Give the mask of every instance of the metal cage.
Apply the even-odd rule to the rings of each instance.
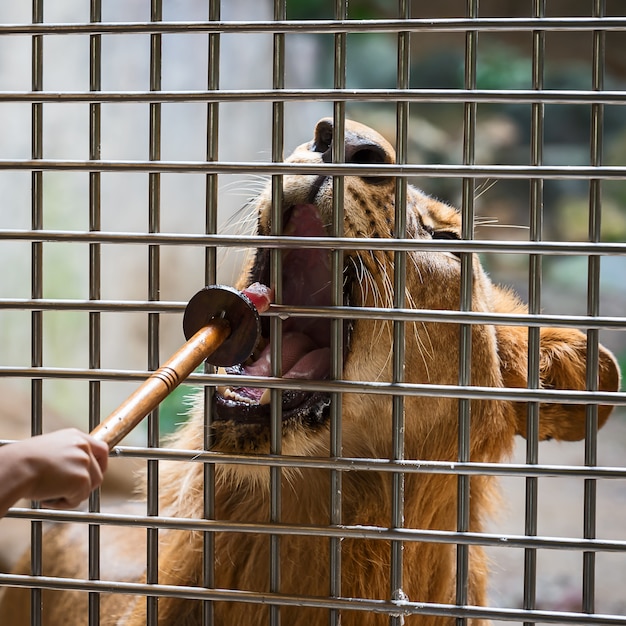
[[[283,162],[296,140],[306,141],[319,113],[331,116],[341,128],[347,115],[387,123],[397,147],[398,164],[383,171],[398,179],[399,206],[408,179],[456,201],[463,217],[462,280],[459,308],[448,319],[461,324],[459,385],[447,390],[403,383],[401,349],[394,353],[395,383],[383,390],[394,396],[393,456],[383,468],[394,475],[394,517],[390,528],[356,529],[341,526],[341,489],[330,494],[333,518],[328,528],[304,529],[330,537],[331,550],[340,555],[342,538],[357,534],[391,540],[394,588],[401,589],[403,541],[436,541],[456,544],[457,590],[455,604],[440,607],[391,597],[388,603],[360,598],[357,609],[386,613],[393,625],[410,615],[448,615],[460,625],[480,616],[498,623],[626,624],[626,603],[599,580],[622,580],[626,569],[626,536],[623,525],[625,468],[618,448],[604,449],[597,427],[597,403],[617,404],[612,444],[625,434],[619,416],[626,394],[596,391],[599,336],[618,353],[624,350],[623,275],[626,264],[624,208],[612,209],[617,231],[606,235],[606,189],[626,200],[624,155],[626,82],[623,60],[626,14],[621,3],[607,1],[502,3],[452,0],[433,7],[406,0],[393,3],[338,0],[311,16],[303,12],[310,4],[284,0],[221,2],[217,0],[131,3],[91,0],[88,10],[77,1],[33,0],[31,14],[17,2],[0,6],[0,186],[3,191],[0,244],[5,265],[0,284],[0,316],[5,347],[0,373],[8,392],[30,397],[30,434],[46,431],[48,409],[65,412],[88,430],[180,343],[180,317],[187,299],[202,285],[233,280],[222,268],[237,262],[221,252],[256,247],[255,236],[223,232],[225,221],[246,221],[235,210],[231,191],[257,175],[272,179],[276,191],[283,175],[309,171]],[[283,468],[301,464],[329,468],[338,487],[343,472],[356,468],[381,470],[380,459],[342,459],[340,413],[333,411],[330,459],[295,460],[281,455],[278,421],[274,421],[272,454],[244,458],[205,452],[192,455],[161,447],[160,410],[149,415],[145,434],[116,449],[116,456],[140,459],[147,471],[147,508],[143,518],[100,512],[100,494],[91,495],[87,512],[57,512],[34,506],[13,508],[6,520],[30,520],[32,577],[0,573],[0,585],[31,587],[32,624],[42,624],[42,588],[81,589],[90,594],[88,624],[99,625],[99,594],[128,593],[148,597],[148,624],[157,624],[159,594],[206,600],[234,599],[230,590],[212,589],[208,565],[204,588],[175,590],[158,585],[158,530],[168,528],[241,532],[242,528],[210,519],[212,467],[217,463],[264,464],[271,469],[272,519],[256,529],[269,536],[272,594],[248,594],[245,601],[269,604],[269,624],[280,624],[281,607],[292,603],[328,607],[330,623],[340,624],[340,611],[354,603],[340,593],[341,558],[334,558],[328,599],[292,598],[280,594],[279,536],[304,531],[280,524],[280,479]],[[485,395],[527,401],[531,424],[542,401],[587,402],[588,435],[574,457],[540,455],[536,430],[510,463],[493,466],[469,462],[470,400]],[[470,329],[476,322],[529,326],[529,388],[522,391],[471,389]],[[403,459],[403,396],[449,394],[459,398],[459,459],[455,465]],[[403,477],[409,472],[437,472],[458,475],[458,525],[453,533],[403,532]],[[589,348],[588,391],[572,395],[538,388],[539,331],[544,324],[585,330]],[[205,462],[207,520],[177,520],[158,516],[159,463],[165,460]],[[99,579],[100,524],[146,526],[149,546],[145,584]],[[89,580],[42,577],[43,523],[74,521],[89,526]],[[497,279],[522,270],[517,286],[529,301],[529,315],[491,317],[471,312],[471,252],[480,253]],[[518,498],[512,528],[474,536],[469,530],[470,475],[497,474],[508,480],[507,498]],[[487,180],[521,194],[526,228],[475,236],[477,206],[493,186]],[[412,123],[425,111],[437,114],[447,107],[455,118],[455,143],[436,154],[412,155]],[[483,112],[496,105],[524,111],[523,134],[498,152],[482,153]],[[487,546],[498,566],[489,607],[468,604],[469,548],[473,544]],[[579,258],[586,283],[578,301],[545,302],[548,262]],[[577,240],[552,229],[554,216],[544,200],[558,186],[581,193],[584,234]],[[440,42],[459,51],[456,86],[416,84],[414,69]],[[585,155],[547,150],[545,138],[564,110],[585,112]],[[547,481],[576,483],[575,494],[558,512],[543,513],[551,504],[539,495]],[[580,603],[558,605],[546,602],[542,591],[561,597],[549,581],[572,573]],[[547,81],[545,67],[568,56],[583,79],[573,86]],[[339,398],[343,392],[381,393],[375,380],[347,386],[340,377],[316,386]],[[542,531],[541,515],[576,518],[579,531]],[[518,51],[502,58],[504,78],[490,82],[484,58],[512,48]],[[383,242],[401,268],[406,249],[400,218],[395,239]],[[397,343],[402,346],[404,313],[398,305],[376,314],[395,321]],[[377,66],[352,76],[356,56],[376,49]],[[209,370],[191,376],[189,384],[210,390],[221,378]],[[353,166],[334,163],[336,190]],[[526,59],[524,82],[514,79],[518,53]],[[329,246],[339,255],[355,241],[340,238]],[[258,133],[255,145],[239,153],[232,151]],[[342,288],[342,266],[335,262],[333,281]],[[566,557],[556,575],[548,559]],[[213,561],[212,543],[205,542],[205,564]],[[379,175],[382,169],[372,164],[358,174]],[[335,349],[333,371],[341,373],[341,355]],[[597,530],[609,516],[618,523]],[[621,131],[622,144],[606,144]],[[385,62],[387,75],[375,84]],[[358,83],[369,71],[373,82]],[[401,272],[395,290],[403,293]]]

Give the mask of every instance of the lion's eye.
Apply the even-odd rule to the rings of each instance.
[[[433,239],[459,240],[460,238],[459,234],[453,231],[431,231],[431,235]]]
[[[436,231],[432,232],[432,239],[449,240],[460,240],[459,234],[453,231],[447,231],[444,230],[440,231]],[[452,255],[453,254],[460,259],[460,253],[452,251]]]

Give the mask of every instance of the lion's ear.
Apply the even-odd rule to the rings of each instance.
[[[540,375],[541,387],[545,389],[586,390],[587,341],[585,335],[574,329],[542,328],[540,335]],[[540,408],[539,435],[540,440],[553,438],[562,440],[575,441],[585,438],[585,405],[542,403]],[[507,327],[498,329],[503,377],[506,386],[515,387],[525,387],[527,379],[527,329]],[[615,359],[609,351],[600,345],[599,350],[599,379],[598,390],[603,391],[618,391],[620,383],[620,373]],[[526,437],[526,423],[527,407],[526,403],[515,403],[516,432]],[[598,422],[599,428],[605,423],[613,407],[601,404],[598,408]]]

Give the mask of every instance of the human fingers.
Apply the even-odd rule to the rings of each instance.
[[[73,502],[75,506],[87,498],[91,492],[102,484],[103,478],[108,462],[108,446],[104,443],[80,431],[77,435],[76,445],[86,455],[86,464],[81,472],[82,476],[76,476],[76,492],[71,498],[66,496],[67,502]]]
[[[103,479],[103,467],[106,468],[108,457],[106,453],[108,449],[90,436],[76,429],[66,429],[50,435],[50,439],[57,443],[56,454],[48,455],[49,467],[45,474],[48,479],[38,480],[39,488],[47,494],[56,491],[56,498],[46,499],[45,505],[54,508],[74,508],[87,498],[91,492],[101,484]]]
[[[103,472],[100,464],[94,453],[94,449],[90,448],[88,452],[89,458],[89,462],[87,469],[89,476],[89,490],[85,497],[87,497],[91,492],[102,484],[103,478]]]
[[[62,433],[65,432],[68,436],[67,440],[79,455],[76,459],[81,461],[80,465],[84,464],[90,478],[90,486],[92,491],[102,483],[103,475],[108,465],[108,456],[109,450],[107,444],[95,438],[76,429],[68,429],[65,431],[58,431]],[[67,454],[74,455],[69,450]]]
[[[109,452],[109,448],[107,444],[89,435],[85,435],[90,445],[91,451],[100,468],[101,472],[104,473],[108,466]]]
[[[65,496],[56,498],[44,500],[41,503],[43,507],[51,509],[59,509],[63,510],[76,508],[83,500],[76,497],[65,497]]]

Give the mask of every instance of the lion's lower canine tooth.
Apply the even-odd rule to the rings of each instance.
[[[266,388],[263,393],[259,401],[259,404],[263,405],[267,405],[271,403],[270,402],[271,393],[269,388]]]

